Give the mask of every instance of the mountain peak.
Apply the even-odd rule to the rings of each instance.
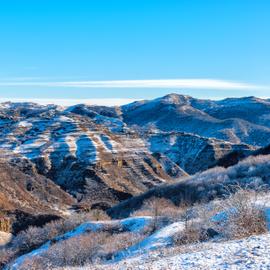
[[[189,105],[190,99],[192,99],[192,97],[187,95],[182,95],[174,93],[172,93],[167,95],[166,95],[161,98],[161,101],[165,101],[166,103],[181,104],[186,104],[188,103]]]

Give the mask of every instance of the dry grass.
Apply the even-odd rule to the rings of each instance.
[[[183,245],[201,242],[205,240],[207,240],[207,236],[205,232],[200,225],[202,224],[196,224],[198,225],[192,224],[194,225],[186,227],[183,231],[182,231],[174,236],[174,241],[176,245]]]
[[[107,221],[110,218],[101,210],[95,210],[88,213],[80,214],[74,214],[66,219],[57,220],[46,224],[42,227],[37,227],[31,226],[26,230],[21,232],[14,237],[10,244],[5,250],[1,250],[0,257],[0,265],[7,262],[11,260],[17,256],[31,251],[32,250],[37,248],[46,242],[52,240],[56,237],[65,233],[71,231],[83,223],[90,220],[98,220],[102,218]]]
[[[106,259],[111,259],[116,252],[125,249],[134,244],[140,241],[143,237],[138,234],[129,233],[111,234],[107,232],[94,232],[90,233],[84,234],[74,238],[71,238],[55,244],[50,247],[49,250],[42,254],[42,256],[38,256],[26,261],[21,265],[20,270],[37,269],[47,270],[59,267],[78,267],[86,265],[92,265]]]
[[[13,250],[2,248],[0,250],[0,269],[1,269],[14,257],[14,253],[11,251]]]
[[[139,242],[145,238],[145,235],[143,234],[126,232],[125,233],[115,234],[113,234],[108,237],[106,242],[104,246],[103,244],[103,249],[106,254],[113,254],[121,250],[124,250],[133,245]]]
[[[186,206],[184,205],[177,206],[169,200],[168,200],[164,198],[152,197],[144,202],[140,209],[134,212],[133,212],[132,216],[150,216],[155,217],[159,216],[166,217],[171,220],[175,220],[179,219],[181,215],[183,215],[186,209]]]
[[[90,213],[85,214],[85,218],[88,220],[95,221],[99,221],[103,220],[103,221],[107,220],[111,220],[111,218],[102,210],[98,209],[94,209],[89,212]]]

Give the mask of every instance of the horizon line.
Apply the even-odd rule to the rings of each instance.
[[[104,80],[68,81],[37,81],[33,80],[27,81],[24,80],[20,81],[15,80],[7,81],[5,80],[2,82],[0,78],[0,87],[39,87],[74,88],[169,88],[176,89],[174,88],[197,89],[215,89],[230,90],[235,89],[239,90],[256,89],[264,89],[268,88],[268,86],[252,84],[244,82],[208,78],[204,79],[198,78],[194,78],[192,79],[159,79],[137,80]]]

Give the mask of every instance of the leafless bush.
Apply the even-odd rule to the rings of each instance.
[[[224,233],[227,237],[231,239],[247,237],[251,235],[255,235],[260,234],[267,232],[266,217],[262,206],[260,206],[256,203],[258,194],[255,190],[247,190],[239,188],[239,189],[235,194],[230,196],[225,202],[224,206],[227,211],[227,223],[224,227]]]
[[[27,251],[40,245],[54,238],[67,232],[71,231],[83,223],[87,221],[94,220],[99,220],[102,216],[106,220],[108,220],[108,217],[103,211],[99,210],[83,214],[74,214],[68,218],[54,221],[46,224],[42,227],[35,227],[31,226],[26,230],[21,232],[14,238],[12,242],[12,246],[18,248],[22,251]]]
[[[1,248],[0,251],[0,269],[2,269],[14,256],[14,251],[10,250],[12,249]]]
[[[171,201],[164,198],[152,197],[144,202],[141,208],[133,213],[132,216],[149,216],[156,217],[160,216],[167,217],[172,220],[177,219],[178,219],[181,214],[183,214],[186,209],[187,208],[183,205],[177,206],[171,202]]]
[[[186,220],[186,224],[185,229],[176,234],[174,238],[176,244],[181,245],[205,241],[217,235],[221,236],[225,239],[235,239],[242,238],[267,232],[266,218],[262,207],[257,204],[258,191],[244,189],[238,186],[238,191],[234,191],[227,196],[224,200],[217,200],[207,204],[199,205],[195,206],[196,212],[196,219]]]
[[[150,223],[144,230],[144,234],[149,234],[155,231],[162,226],[162,222],[159,217],[169,216],[170,220],[171,219],[173,215],[175,219],[176,213],[175,215],[176,210],[176,206],[172,203],[166,199],[154,197],[150,199],[146,201],[145,201],[141,208],[133,213],[133,216],[151,216],[154,218],[153,219]]]
[[[30,268],[35,269],[51,269],[51,267],[76,266],[81,266],[87,263],[91,263],[98,258],[99,251],[102,244],[107,240],[108,234],[104,232],[94,233],[84,234],[77,237],[71,238],[60,242],[53,245],[45,252],[42,255],[31,258],[31,260],[26,261],[20,266],[20,270],[25,270]]]
[[[107,240],[105,245],[103,247],[104,252],[108,254],[112,254],[121,250],[127,249],[129,247],[135,244],[144,239],[145,235],[137,233],[124,232],[126,233],[114,234],[109,236]]]
[[[201,223],[197,223],[199,224],[193,224],[189,226],[185,227],[185,229],[179,233],[174,236],[174,242],[178,245],[184,245],[188,244],[201,242],[206,240],[210,238],[207,233],[207,232],[203,227]]]

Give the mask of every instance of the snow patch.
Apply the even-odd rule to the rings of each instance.
[[[19,121],[17,125],[19,126],[17,127],[30,128],[33,126],[32,123],[31,123],[27,121],[20,121],[20,123]]]
[[[176,234],[178,232],[184,230],[185,226],[184,222],[175,222],[159,230],[155,233],[146,238],[140,242],[124,250],[119,252],[115,255],[113,261],[111,262],[118,262],[127,258],[145,253],[149,253],[148,252],[159,248],[168,246],[172,244],[172,236]]]

